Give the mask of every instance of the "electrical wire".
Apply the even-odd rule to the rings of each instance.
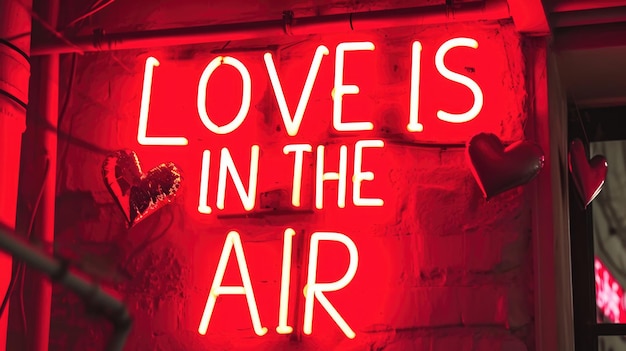
[[[11,296],[15,288],[15,285],[21,276],[23,278],[24,268],[24,264],[19,260],[14,267],[15,268],[12,273],[8,288],[3,299],[2,304],[0,307],[0,316],[2,316],[7,306]],[[46,162],[42,184],[35,203],[32,211],[26,235],[27,240],[30,239],[30,235],[34,224],[35,218],[45,187],[47,180],[49,169],[49,159],[46,159]],[[21,278],[22,284],[21,286],[23,290],[23,280]]]
[[[19,280],[22,293],[20,296],[20,306],[22,315],[22,319],[25,335],[27,327],[23,295],[25,268],[23,262],[16,262],[13,268],[8,288],[3,298],[0,307],[0,316],[2,316],[8,305],[17,283]],[[58,123],[59,127],[64,118],[70,101],[75,79],[77,62],[77,54],[73,53],[71,62],[70,75],[63,103],[59,113]],[[26,234],[26,238],[30,239],[37,212],[43,193],[47,179],[49,170],[49,159],[46,159],[43,181],[29,220],[28,228]],[[94,7],[91,11],[75,21],[77,22],[82,19],[92,15],[111,4],[114,0],[110,0],[101,4],[94,3]],[[50,30],[45,22],[40,18],[29,8],[27,8],[35,20],[39,21],[45,27]],[[61,156],[61,161],[65,158],[69,148],[70,141],[68,140]],[[73,120],[71,120],[69,129],[71,134]],[[52,30],[53,33],[58,37],[60,33]],[[24,7],[26,7],[22,2],[15,1]]]
[[[47,180],[50,170],[50,162],[47,157],[44,175],[41,188],[34,206],[29,223],[28,229],[26,235],[27,241],[30,241],[30,236],[31,236],[35,220],[35,217],[41,201],[46,186]],[[24,289],[25,273],[26,267],[23,262],[18,262],[21,266],[20,285],[20,293],[19,298],[24,334],[27,337],[27,325],[25,309],[24,304]]]
[[[2,303],[0,307],[0,317],[2,316],[5,310],[11,295],[14,289],[17,278],[16,278],[19,273],[20,267],[20,263],[17,263],[13,268],[9,285],[3,299]]]
[[[70,102],[74,84],[76,73],[77,59],[77,55],[74,53],[72,56],[70,71],[70,77],[69,75],[65,96],[59,114],[57,121],[57,128],[60,130],[63,121],[67,111],[68,106]],[[65,159],[71,142],[70,138],[72,133],[74,118],[70,118],[70,123],[68,128],[67,137],[66,143],[62,151],[59,155],[60,164],[64,164]],[[60,179],[62,167],[57,170],[57,179]],[[57,192],[59,192],[60,182],[57,181],[56,188],[57,186]]]
[[[23,292],[25,267],[22,262],[17,262],[13,268],[9,284],[0,306],[0,316],[2,316],[8,305],[16,285],[19,280],[20,284],[20,288]],[[69,78],[65,97],[59,114],[58,123],[60,125],[67,110],[70,100],[71,94],[75,79],[77,59],[77,54],[73,52]],[[42,184],[33,209],[26,234],[27,239],[30,239],[36,215],[45,187],[49,170],[49,159],[46,159],[46,162]],[[24,329],[26,332],[26,325],[23,298],[23,294],[20,295],[20,303],[23,321]],[[67,152],[69,143],[69,139],[64,150],[64,156]],[[24,6],[26,6],[19,1],[16,2]],[[33,10],[27,9],[31,12]]]
[[[23,3],[19,0],[14,0],[14,4],[15,3],[19,5],[30,14],[31,18],[36,21],[49,32],[68,46],[74,48],[79,54],[83,55],[84,51],[79,47],[66,38],[63,34],[59,32],[50,24],[45,20],[38,14],[29,6]]]
[[[78,17],[70,22],[66,27],[66,28],[74,26],[77,23],[91,16],[92,16],[106,7],[113,3],[116,0],[108,0],[106,1],[97,1],[93,4],[92,5],[90,10],[86,13]],[[99,5],[98,2],[102,2]]]
[[[66,92],[63,103],[60,110],[58,119],[58,123],[59,127],[62,122],[68,107],[71,96],[72,91],[76,73],[77,59],[77,55],[73,52],[70,69],[70,74],[67,85]]]

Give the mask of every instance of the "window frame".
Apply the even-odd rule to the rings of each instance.
[[[571,174],[569,174],[569,209],[573,307],[574,321],[574,336],[576,350],[598,351],[599,337],[604,336],[626,336],[626,324],[612,323],[597,323],[596,311],[595,280],[594,262],[595,252],[592,221],[593,202],[585,209],[574,186]],[[583,141],[588,156],[591,142],[622,140],[626,142],[626,130],[622,126],[626,119],[626,106],[592,108],[579,110],[574,106],[569,108],[568,119],[568,143],[577,138]]]

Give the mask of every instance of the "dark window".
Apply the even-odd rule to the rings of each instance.
[[[582,109],[570,108],[569,119],[569,142],[576,138],[584,142],[588,160],[598,154],[606,157],[608,165],[608,174],[602,191],[590,205],[585,209],[570,174],[570,227],[572,258],[572,275],[576,350],[626,351],[626,107],[612,107],[608,108]]]

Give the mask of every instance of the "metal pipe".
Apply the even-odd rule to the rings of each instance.
[[[602,8],[587,10],[562,12],[550,14],[550,21],[553,28],[576,27],[581,26],[602,24],[613,23],[626,22],[626,6],[619,6],[621,7],[609,8]]]
[[[41,105],[44,112],[46,124],[53,127],[49,129],[41,129],[43,146],[49,169],[46,173],[46,177],[33,237],[44,244],[47,249],[52,252],[54,238],[55,216],[57,152],[57,137],[55,132],[57,128],[58,106],[59,54],[54,54],[41,58],[41,79],[39,83],[41,88]],[[32,293],[33,313],[29,314],[29,320],[32,320],[32,336],[28,338],[32,341],[31,351],[48,351],[52,295],[52,288],[48,279],[30,273],[29,277],[34,280]]]
[[[603,9],[615,7],[623,6],[624,4],[623,0],[561,0],[554,2],[551,7],[550,12],[556,13],[573,11],[577,11],[599,9]]]
[[[578,27],[571,27],[555,28],[554,33],[554,48],[558,51],[587,50],[600,48],[621,47],[626,46],[626,23],[609,23],[590,26]]]
[[[52,54],[39,59],[39,71],[37,84],[40,88],[40,92],[38,104],[41,109],[39,115],[32,117],[43,120],[43,124],[52,128],[39,128],[41,144],[45,156],[48,169],[45,177],[40,205],[33,234],[35,240],[41,242],[50,254],[53,249],[55,222],[56,181],[57,157],[57,135],[59,88],[59,54]],[[52,287],[49,280],[37,274],[29,274],[32,284],[32,303],[33,307],[28,314],[29,328],[33,333],[27,336],[29,340],[28,351],[47,351],[49,346],[50,322],[51,315]],[[40,1],[41,9],[41,19],[56,29],[59,12],[59,0]]]
[[[43,273],[49,278],[65,286],[82,298],[90,308],[104,314],[114,325],[114,335],[109,341],[106,350],[111,351],[122,350],[131,327],[132,321],[125,304],[116,297],[103,290],[96,284],[84,278],[77,273],[70,271],[64,263],[39,250],[33,248],[27,243],[17,237],[9,230],[0,225],[0,249],[7,252],[17,259],[23,261],[27,266]]]
[[[31,39],[31,18],[26,9],[15,1],[0,1],[0,166],[2,170],[0,174],[0,221],[6,223],[11,228],[15,227],[17,205],[18,187],[22,135],[26,127],[26,107],[28,103],[28,97],[30,70],[29,58]],[[12,274],[12,258],[0,252],[0,300],[9,293],[8,289]],[[0,319],[0,350],[6,350],[9,307],[7,303]],[[24,4],[30,8],[31,0],[20,0]]]
[[[92,35],[69,38],[75,47],[61,43],[33,42],[32,55],[43,55],[76,52],[80,50],[87,52],[145,48],[240,40],[287,35],[304,35],[405,26],[418,26],[451,22],[472,21],[492,21],[510,18],[507,2],[503,0],[487,0],[483,2],[462,3],[452,8],[444,5],[413,8],[385,10],[334,15],[294,18],[288,14],[281,20],[274,20],[251,22],[152,30],[136,32],[108,33],[101,31]]]

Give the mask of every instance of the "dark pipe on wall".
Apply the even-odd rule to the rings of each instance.
[[[89,36],[69,38],[72,45],[65,43],[33,42],[32,55],[44,55],[54,53],[62,53],[117,50],[192,44],[212,42],[241,40],[286,35],[295,35],[318,34],[333,32],[341,32],[403,26],[418,26],[451,22],[491,20],[490,21],[510,18],[507,2],[503,0],[489,0],[482,2],[473,2],[460,4],[452,8],[443,5],[413,8],[385,10],[345,14],[295,18],[288,15],[282,19],[265,21],[164,29],[109,34],[103,31]]]
[[[21,5],[14,1],[0,1],[0,144],[0,218],[0,222],[11,228],[15,227],[16,216],[21,144],[22,135],[26,127],[26,107],[28,103],[30,68],[29,60],[31,39],[31,17],[27,9],[32,3],[28,0],[20,0]],[[4,298],[7,292],[12,272],[12,260],[10,256],[0,252],[0,299]],[[8,303],[0,318],[0,350],[6,350],[8,313]]]
[[[49,128],[41,128],[37,130],[38,136],[37,147],[43,150],[45,169],[41,172],[45,177],[42,185],[42,194],[34,228],[32,235],[35,240],[44,244],[45,251],[52,253],[54,238],[55,216],[57,152],[57,136],[59,105],[59,70],[60,58],[59,54],[51,54],[39,58],[37,67],[32,69],[38,69],[37,80],[32,82],[39,86],[38,104],[38,113],[29,115]],[[32,307],[27,315],[29,323],[28,351],[48,351],[49,343],[52,291],[51,283],[47,277],[31,272],[27,277],[31,286],[31,303]],[[40,18],[53,28],[56,28],[58,19],[60,0],[40,0]]]

